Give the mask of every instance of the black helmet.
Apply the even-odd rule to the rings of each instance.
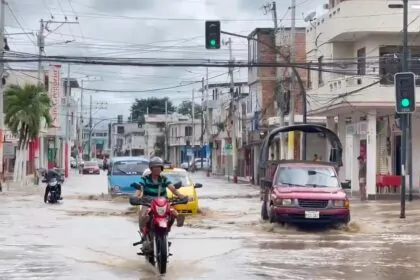
[[[161,167],[162,171],[163,171],[164,167],[164,161],[159,157],[153,157],[150,159],[149,166],[150,169],[154,167]]]

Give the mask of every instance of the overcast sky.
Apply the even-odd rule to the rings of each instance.
[[[75,21],[77,17],[78,24],[67,24],[60,27],[46,37],[46,55],[104,56],[115,57],[198,58],[204,59],[211,58],[228,59],[228,49],[226,45],[217,51],[206,51],[204,45],[204,20],[209,19],[222,20],[222,30],[246,35],[258,27],[273,27],[271,14],[265,14],[262,6],[268,1],[256,0],[39,0],[8,0],[9,6],[6,10],[6,31],[8,35],[10,48],[14,51],[33,53],[38,53],[35,35],[12,35],[15,33],[39,31],[39,19],[49,20],[53,16],[55,21]],[[89,76],[92,81],[84,81],[84,87],[89,88],[115,90],[115,93],[85,92],[85,105],[92,93],[94,102],[108,102],[108,109],[97,112],[96,117],[113,117],[120,113],[128,117],[128,108],[134,99],[152,96],[169,96],[176,105],[185,99],[191,99],[193,88],[200,88],[200,84],[185,86],[167,90],[138,93],[122,93],[117,90],[145,90],[176,86],[200,80],[206,72],[204,68],[141,68],[129,67],[72,65],[70,74],[74,79]],[[326,1],[320,0],[297,0],[297,26],[304,26],[303,15],[315,10]],[[246,40],[232,37],[234,58],[247,60],[247,49]],[[290,26],[289,4],[278,0],[277,8],[280,25]],[[226,73],[228,69],[209,69],[209,77]],[[236,72],[235,81],[247,81],[246,71]],[[227,74],[209,81],[212,82],[228,82]],[[35,65],[21,65],[20,68],[35,68]],[[59,25],[49,25],[52,30]],[[67,67],[63,67],[65,76]]]

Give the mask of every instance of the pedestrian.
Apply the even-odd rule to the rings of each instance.
[[[359,162],[359,189],[361,201],[366,201],[367,197],[366,196],[366,176],[367,172],[366,168],[366,163],[363,156],[359,156],[357,159]]]

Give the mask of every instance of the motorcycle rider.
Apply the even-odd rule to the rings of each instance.
[[[176,189],[166,176],[161,174],[164,168],[164,161],[159,157],[152,157],[149,163],[150,174],[147,169],[145,171],[139,182],[130,185],[136,189],[136,196],[143,199],[150,200],[150,201],[159,196],[163,197],[167,197],[167,188],[176,196],[181,199],[185,197]],[[139,226],[141,237],[141,241],[144,242],[143,230],[149,221],[148,211],[148,207],[142,207],[139,213]],[[178,213],[175,209],[171,207],[171,212],[173,216],[177,221],[177,226],[183,226],[184,221],[185,217],[181,215],[178,215]],[[143,253],[150,248],[149,244],[143,244]],[[169,221],[170,226],[173,224],[174,220]]]
[[[61,182],[60,182],[62,175],[55,169],[50,169],[45,173],[44,177],[47,182],[52,179],[56,178],[58,182],[57,187],[57,191],[59,196],[59,200],[62,200],[61,193]],[[47,185],[44,196],[44,203],[47,203],[48,194],[50,191],[50,187],[47,183]]]

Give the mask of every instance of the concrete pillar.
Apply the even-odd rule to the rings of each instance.
[[[368,124],[367,131],[367,138],[366,142],[367,158],[366,157],[367,168],[366,189],[368,197],[373,198],[376,196],[376,184],[377,162],[377,120],[377,116],[376,118],[377,112],[374,110],[370,110],[367,119]]]
[[[336,130],[335,122],[334,117],[330,116],[328,116],[327,119],[327,128],[335,132]],[[324,155],[324,159],[329,162],[330,156],[331,145],[329,141],[326,141],[326,154]],[[310,155],[310,158],[314,157],[312,156],[314,155]]]
[[[348,150],[350,152],[348,156],[352,158],[346,162],[351,162],[351,169],[350,167],[351,172],[350,176],[351,182],[351,189],[352,193],[356,192],[359,193],[359,176],[358,178],[359,170],[359,164],[357,158],[360,154],[360,139],[358,135],[352,135],[347,138],[348,142],[347,144]]]
[[[343,160],[343,166],[346,162],[346,154],[345,150],[346,144],[346,117],[344,116],[338,116],[338,128],[337,126],[338,134],[339,138],[342,144],[344,150],[343,155],[342,162]],[[339,177],[340,181],[345,181],[347,177],[345,165],[339,170]]]

